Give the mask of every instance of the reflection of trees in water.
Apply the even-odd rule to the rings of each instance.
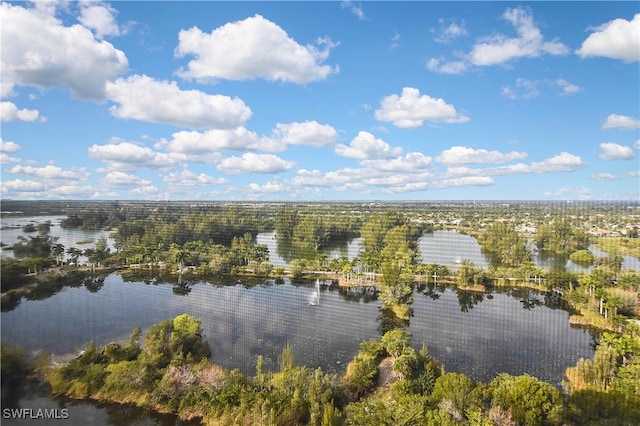
[[[276,240],[277,241],[276,246],[276,251],[277,255],[283,259],[288,263],[294,258],[294,253],[292,245],[290,240],[278,237]]]
[[[182,275],[181,273],[178,277],[177,283],[172,287],[173,294],[180,296],[184,296],[188,295],[191,291],[192,289],[187,280],[182,280]]]
[[[486,299],[491,300],[494,298],[493,293],[502,294],[518,299],[522,305],[524,309],[530,310],[539,306],[544,306],[554,310],[559,309],[568,310],[569,306],[562,298],[562,294],[555,292],[541,292],[538,290],[521,287],[503,288],[505,287],[493,288],[487,293],[481,293],[458,289],[455,289],[460,307],[462,312],[467,312]],[[449,288],[455,288],[446,284],[436,283],[430,283],[428,284],[421,284],[416,288],[419,293],[434,300],[438,300],[443,293]]]
[[[8,312],[13,310],[19,306],[22,299],[22,295],[17,293],[10,293],[2,296],[1,312]]]
[[[3,408],[13,408],[20,407],[20,401],[27,395],[35,394],[45,396],[48,394],[48,389],[44,383],[26,380],[26,372],[21,372],[7,371],[7,373],[11,375],[8,379],[3,370],[1,402]]]
[[[544,303],[540,300],[535,297],[532,297],[528,296],[520,300],[520,302],[525,310],[530,310],[538,306],[542,306]]]
[[[537,251],[537,265],[545,269],[565,271],[569,260],[569,256],[564,256],[559,254],[542,251]]]
[[[295,259],[300,259],[311,260],[316,257],[317,253],[312,246],[304,246],[306,247],[296,246],[294,247],[293,243],[289,240],[282,238],[276,238],[277,243],[276,246],[276,251],[279,257],[283,259],[288,263]]]
[[[458,290],[456,291],[458,299],[458,302],[460,306],[461,312],[467,312],[472,309],[478,304],[484,301],[484,294],[480,293],[462,290]]]
[[[333,251],[338,250],[340,254],[344,253],[345,257],[348,252],[348,245],[351,239],[339,240],[333,241],[328,243],[317,250],[312,246],[305,246],[295,245],[288,239],[276,237],[276,252],[278,256],[288,263],[295,259],[308,260],[313,260],[320,255],[328,256]]]
[[[388,309],[381,309],[379,310],[380,314],[377,319],[378,323],[378,331],[381,336],[388,332],[397,328],[408,328],[411,321],[398,318],[392,310]],[[410,309],[410,316],[413,316],[413,309]]]
[[[445,286],[441,284],[433,283],[429,283],[427,284],[420,284],[416,287],[416,291],[434,300],[439,299],[441,294],[445,292]]]
[[[378,300],[378,291],[373,287],[350,287],[346,288],[339,288],[339,293],[343,299],[343,300],[351,302],[361,302],[365,303],[372,302]]]
[[[524,309],[529,310],[539,306],[546,306],[545,297],[539,291],[526,288],[512,288],[507,291],[507,294],[512,297],[519,299]]]
[[[51,297],[61,291],[66,287],[76,288],[82,286],[85,276],[85,272],[73,272],[62,276],[51,278],[47,282],[38,284],[32,291],[24,296],[28,300],[43,300]]]
[[[56,276],[52,275],[48,277],[47,281],[39,283],[38,285],[33,287],[27,293],[18,292],[10,293],[4,296],[2,300],[2,312],[8,312],[14,310],[20,303],[23,297],[27,300],[45,300],[55,295],[67,287],[74,288],[83,286],[87,277],[86,272],[76,271],[72,271],[64,275]]]
[[[568,304],[562,298],[562,294],[555,292],[548,292],[544,294],[544,306],[554,310],[559,309],[563,309],[568,310],[569,308]]]
[[[106,276],[104,275],[90,275],[92,276],[87,276],[82,280],[82,284],[86,289],[92,293],[97,293],[104,285],[105,280]]]

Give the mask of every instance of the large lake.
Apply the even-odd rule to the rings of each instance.
[[[151,280],[125,281],[121,275],[110,274],[101,286],[67,288],[44,300],[24,300],[12,310],[2,313],[2,339],[11,345],[30,350],[44,349],[55,354],[76,353],[89,340],[102,344],[127,338],[135,326],[145,329],[154,323],[186,313],[201,319],[205,338],[211,345],[213,361],[227,368],[238,368],[249,375],[253,373],[257,355],[264,355],[266,368],[276,368],[278,356],[287,341],[293,347],[297,362],[312,367],[321,367],[328,372],[340,373],[358,350],[360,341],[379,337],[382,331],[390,326],[389,321],[379,309],[380,304],[375,295],[321,285],[319,306],[309,306],[309,299],[315,288],[314,282],[291,283],[288,279],[278,286],[271,280],[261,282],[241,280],[235,283],[210,283],[199,281],[181,284]],[[558,385],[566,367],[574,364],[579,358],[593,356],[592,335],[583,329],[573,328],[568,323],[568,313],[540,294],[525,289],[480,296],[445,287],[420,290],[416,295],[409,327],[415,346],[425,342],[433,355],[443,362],[448,371],[464,372],[475,379],[488,380],[502,372],[514,374],[529,373]]]
[[[152,324],[186,312],[201,319],[205,337],[212,349],[211,360],[227,368],[238,368],[253,375],[257,356],[263,355],[266,368],[276,369],[278,355],[287,341],[293,348],[297,364],[323,368],[326,372],[342,374],[347,363],[357,352],[361,341],[379,336],[395,324],[379,309],[380,303],[373,293],[343,290],[322,281],[319,306],[309,306],[309,299],[317,284],[310,281],[276,283],[272,280],[228,279],[206,282],[199,279],[158,278],[147,276],[125,278],[112,273],[99,282],[68,287],[49,297],[38,300],[23,299],[15,308],[1,314],[2,340],[12,346],[34,351],[47,350],[58,356],[75,353],[89,340],[102,344],[127,338],[134,327],[148,328]],[[416,293],[412,317],[407,325],[416,348],[424,342],[449,371],[462,372],[475,379],[487,381],[502,372],[517,374],[530,373],[559,387],[566,367],[574,365],[580,357],[593,357],[594,336],[586,330],[570,326],[567,312],[552,298],[529,290],[515,289],[481,295],[458,291],[449,286],[421,286]],[[437,231],[420,238],[419,245],[424,262],[455,266],[458,258],[470,260],[481,267],[489,263],[474,238],[450,231]],[[129,407],[96,405],[81,401],[72,407],[76,418],[60,424],[82,424],[87,417],[94,424],[175,424],[175,417],[162,417]],[[109,233],[66,230],[58,227],[60,216],[36,220],[53,220],[52,233],[67,247],[76,245],[78,241],[98,238]],[[272,264],[287,265],[286,253],[280,253],[274,233],[258,234],[257,242],[268,245]],[[344,256],[351,258],[358,256],[360,239],[356,239],[326,250],[329,258]],[[22,407],[55,407],[59,402],[33,391],[21,398]],[[2,231],[2,242],[13,243],[22,233],[17,227],[35,218],[20,218]],[[637,259],[625,259],[625,267],[633,267]]]
[[[227,368],[238,368],[248,374],[253,374],[257,355],[263,355],[267,369],[276,369],[277,358],[287,341],[293,347],[296,363],[321,368],[327,372],[342,374],[347,363],[357,352],[361,341],[377,337],[394,323],[379,309],[380,303],[373,293],[342,289],[320,282],[320,305],[309,306],[310,297],[319,285],[312,281],[275,283],[271,280],[245,280],[211,283],[198,280],[178,284],[176,276],[163,281],[150,277],[126,281],[120,274],[110,274],[100,285],[69,287],[44,300],[24,300],[12,310],[1,314],[2,339],[10,345],[33,351],[46,350],[58,355],[78,352],[89,339],[100,345],[127,338],[134,327],[148,328],[151,324],[186,312],[201,319],[205,338],[212,347],[211,360]],[[501,372],[517,375],[528,373],[559,386],[566,368],[575,364],[580,357],[592,358],[594,337],[589,331],[569,326],[568,312],[558,307],[558,301],[533,291],[516,289],[484,295],[458,291],[450,287],[430,285],[418,287],[413,306],[414,314],[408,325],[415,347],[426,343],[431,353],[443,363],[446,371],[462,372],[478,380],[488,381]],[[178,424],[176,419],[125,406],[94,404],[90,402],[61,402],[41,393],[28,392],[16,403],[25,408],[69,407],[72,418],[60,424],[84,424],[89,418],[94,425],[139,424]]]

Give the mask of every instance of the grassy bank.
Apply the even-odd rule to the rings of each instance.
[[[595,247],[609,254],[616,254],[634,256],[632,257],[640,258],[640,238],[631,238],[609,237],[600,237],[595,239],[594,243]]]

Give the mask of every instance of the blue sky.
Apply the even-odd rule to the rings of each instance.
[[[27,199],[287,200],[556,200],[560,199],[637,200],[640,196],[640,7],[637,2],[312,2],[62,2],[4,2],[0,5],[1,33],[2,198]]]

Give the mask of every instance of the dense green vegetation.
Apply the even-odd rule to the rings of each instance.
[[[129,404],[178,415],[181,419],[198,419],[209,425],[251,424],[282,425],[295,424],[328,425],[432,424],[437,425],[558,425],[599,424],[630,425],[640,420],[640,340],[637,336],[605,333],[592,360],[581,360],[567,371],[563,392],[530,375],[513,376],[503,373],[487,383],[474,381],[462,373],[446,373],[424,345],[417,351],[411,344],[411,337],[402,327],[383,333],[381,339],[364,341],[342,376],[328,375],[321,370],[296,365],[293,351],[288,344],[283,348],[277,371],[264,371],[262,356],[257,356],[255,376],[247,376],[236,370],[226,370],[207,359],[209,348],[201,338],[200,321],[186,314],[151,326],[142,338],[141,329],[134,329],[127,344],[111,343],[101,348],[88,343],[82,354],[65,365],[56,367],[50,366],[45,356],[30,364],[19,351],[2,348],[3,387],[15,387],[28,376],[45,376],[54,393],[76,398],[88,398]]]
[[[595,260],[595,256],[589,251],[584,249],[573,252],[570,256],[570,259],[577,264],[592,265]]]
[[[382,302],[382,309],[392,310],[399,319],[408,320],[411,314],[410,306],[413,301],[413,286],[414,278],[419,261],[419,250],[417,246],[418,239],[424,231],[432,228],[415,224],[406,217],[398,212],[387,212],[381,215],[372,215],[362,227],[360,232],[363,239],[361,260],[365,275],[368,271],[372,273],[380,272],[382,275],[379,298]]]
[[[277,212],[275,218],[275,229],[280,245],[289,246],[297,251],[310,251],[316,254],[319,249],[336,242],[341,242],[358,236],[360,225],[360,220],[358,216],[335,213],[327,214],[319,214],[311,212],[301,212],[297,210],[284,208]]]
[[[83,285],[96,292],[104,281],[98,270],[122,268],[143,269],[158,273],[197,274],[203,277],[236,274],[295,279],[306,274],[325,272],[349,285],[375,286],[382,310],[394,319],[382,325],[380,340],[365,341],[340,378],[296,364],[290,347],[283,348],[279,371],[264,371],[261,357],[257,357],[255,377],[223,369],[208,359],[209,348],[202,339],[199,320],[183,315],[152,326],[145,334],[135,329],[128,343],[112,343],[101,348],[88,343],[84,353],[64,366],[43,371],[46,360],[31,362],[19,351],[2,348],[2,390],[14,388],[27,377],[44,374],[56,394],[134,404],[186,418],[199,418],[210,424],[472,424],[634,424],[640,420],[640,327],[632,321],[639,317],[640,272],[623,270],[620,247],[636,247],[639,216],[625,209],[604,205],[581,206],[523,205],[403,204],[270,205],[137,203],[105,202],[82,208],[77,204],[63,207],[68,214],[63,226],[112,230],[113,250],[104,238],[87,248],[65,247],[49,235],[51,224],[32,225],[23,231],[29,234],[12,246],[16,259],[2,259],[2,310],[14,307],[28,285],[27,297],[44,298],[67,285]],[[604,332],[593,359],[582,360],[567,371],[562,392],[532,376],[500,375],[487,383],[478,383],[461,373],[446,373],[424,346],[416,351],[403,327],[410,321],[416,285],[436,281],[458,285],[462,310],[472,308],[478,294],[495,286],[524,286],[561,294],[575,311],[571,323],[593,326]],[[455,229],[474,234],[493,262],[483,269],[464,259],[454,268],[420,262],[419,236],[438,228]],[[594,266],[588,273],[538,269],[531,261],[529,248],[533,242],[538,250]],[[272,268],[266,247],[255,243],[255,234],[273,229],[291,261],[288,268]],[[328,259],[321,250],[356,236],[362,237],[361,255],[353,259]],[[588,251],[592,231],[607,227],[624,233],[608,246],[606,256],[596,257]],[[52,213],[53,207],[45,203],[44,211]]]
[[[484,230],[478,237],[478,241],[484,251],[490,255],[492,264],[510,267],[516,267],[520,266],[531,259],[531,255],[526,245],[526,240],[524,236],[517,232],[513,224],[505,222],[495,222]]]
[[[579,228],[572,225],[568,218],[564,217],[556,217],[551,224],[541,224],[538,228],[537,235],[535,241],[538,249],[545,251],[567,256],[579,250],[583,250],[587,248],[589,244],[589,239],[587,234]]]

